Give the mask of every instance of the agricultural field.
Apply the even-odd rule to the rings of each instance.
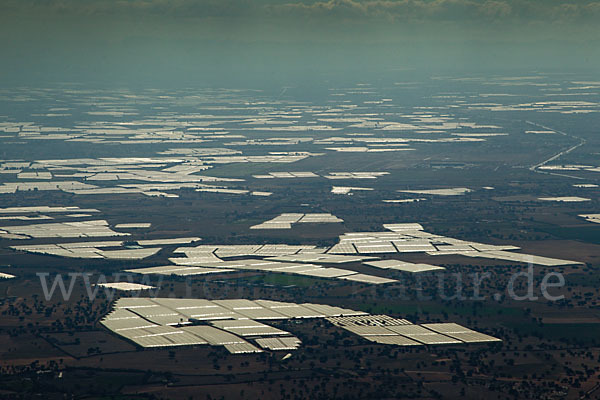
[[[449,76],[406,81],[326,82],[309,94],[289,87],[282,93],[268,89],[112,89],[89,87],[23,87],[0,90],[0,379],[0,397],[74,397],[150,399],[459,398],[594,398],[600,395],[600,188],[599,139],[596,132],[600,85],[592,77],[537,73],[532,75]]]

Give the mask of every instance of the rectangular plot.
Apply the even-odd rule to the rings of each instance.
[[[128,338],[143,347],[149,348],[152,347],[159,347],[178,346],[178,344],[165,336],[148,336],[146,337]]]
[[[425,328],[432,330],[468,343],[487,342],[497,342],[502,340],[492,336],[481,333],[462,326],[455,323],[434,323],[430,324],[423,324]]]
[[[178,329],[174,328],[170,326],[153,326],[155,327],[144,328],[136,330],[137,334],[132,336],[133,337],[152,336],[163,335],[170,335],[179,334],[183,332]]]
[[[424,344],[455,344],[462,343],[461,341],[432,331],[418,325],[404,325],[400,326],[390,326],[386,328],[391,331]]]
[[[294,271],[294,273],[304,275],[327,278],[335,278],[357,274],[357,271],[346,270],[334,268],[316,268],[307,270],[299,271]]]
[[[255,309],[259,309],[264,308],[258,304],[253,301],[244,299],[239,299],[231,300],[225,299],[227,300],[214,300],[213,303],[219,305],[228,309],[234,310]]]
[[[137,314],[145,318],[156,316],[176,316],[180,314],[164,306],[157,305],[153,307],[135,308],[132,310]]]
[[[237,271],[235,269],[221,268],[217,268],[195,267],[188,267],[186,268],[180,269],[172,272],[171,274],[180,276],[184,276],[203,275],[207,274],[224,273]]]
[[[273,336],[289,334],[290,333],[270,326],[266,325],[262,327],[244,328],[237,328],[233,327],[229,328],[226,328],[226,330],[235,334],[242,337],[251,336]]]
[[[362,261],[366,259],[376,259],[375,257],[359,256],[352,256],[328,254],[321,254],[299,253],[301,254],[279,256],[268,258],[268,260],[290,262],[313,263],[317,262],[324,263],[331,263],[338,264],[345,263],[358,262]]]
[[[141,259],[149,257],[159,252],[162,248],[145,248],[143,249],[137,249],[115,250],[110,251],[104,250],[100,251],[100,254],[106,258],[113,259]]]
[[[291,224],[289,223],[280,222],[276,223],[268,222],[270,223],[263,223],[256,225],[250,227],[249,229],[255,230],[266,229],[276,229],[274,230],[281,229],[291,229]]]
[[[383,261],[366,262],[365,264],[379,268],[383,268],[397,270],[401,271],[414,273],[431,271],[440,270],[446,269],[443,267],[426,264],[416,264],[402,261],[398,260],[381,260]]]
[[[421,231],[424,229],[423,226],[417,223],[401,223],[397,224],[384,224],[383,226],[384,228],[395,232],[414,231]]]
[[[260,300],[255,300],[256,303],[266,308],[270,308],[274,309],[290,307],[298,307],[298,304],[293,303],[283,302],[271,300],[267,300],[259,299]]]
[[[470,329],[455,323],[429,323],[427,324],[422,324],[422,326],[428,329],[441,333],[453,333],[466,332],[473,331]]]
[[[315,318],[324,317],[323,314],[305,307],[297,306],[293,307],[283,307],[275,309],[277,312],[286,316],[290,318]]]
[[[236,310],[236,314],[237,313],[251,319],[262,320],[267,320],[286,319],[287,317],[271,309],[262,308],[260,309],[240,309]]]
[[[236,319],[234,320],[230,320],[212,321],[210,324],[220,329],[238,328],[242,329],[247,328],[263,327],[270,326],[253,320],[247,319],[242,319],[240,320]]]
[[[243,339],[233,334],[216,328],[211,326],[205,325],[195,325],[193,326],[179,328],[202,339],[206,341],[211,345],[221,345],[237,343],[246,343]]]
[[[281,337],[277,338],[285,345],[292,346],[298,346],[302,343],[300,339],[294,336],[288,336],[286,337]]]
[[[386,284],[390,283],[397,282],[397,280],[369,275],[358,273],[360,274],[353,274],[355,275],[343,276],[338,279],[343,279],[362,283],[377,284]]]
[[[432,245],[408,245],[404,244],[401,242],[394,242],[395,247],[396,247],[398,252],[403,253],[422,252],[437,251],[435,247]]]
[[[316,265],[310,264],[284,264],[268,270],[273,272],[288,273],[298,273],[306,271],[310,271],[318,269],[322,269],[321,267]]]
[[[395,253],[398,251],[391,242],[384,243],[380,242],[376,244],[370,243],[355,243],[355,246],[359,254],[360,253],[372,254],[375,253]]]
[[[384,336],[386,335],[391,336],[398,335],[398,333],[392,331],[382,326],[344,326],[343,328],[355,334],[362,336],[376,335],[380,336]]]
[[[282,341],[283,338],[261,338],[255,340],[258,345],[265,349],[276,351],[287,350],[296,350],[299,346],[299,342],[293,341],[292,340],[286,341]],[[285,338],[286,339],[293,339],[291,338]]]
[[[161,325],[173,325],[184,324],[188,323],[189,318],[187,316],[180,314],[176,314],[172,315],[156,316],[145,317],[149,320],[154,323]]]
[[[461,244],[459,245],[438,245],[434,246],[436,247],[438,251],[448,252],[453,251],[474,251],[473,247],[472,247],[468,245]]]
[[[136,228],[149,228],[151,227],[151,223],[120,223],[122,224],[117,224],[116,223],[115,228],[119,229]]]
[[[198,237],[183,237],[181,238],[162,239],[142,240],[136,241],[142,246],[163,245],[184,244],[191,243],[202,239]]]
[[[376,261],[364,262],[364,264],[374,267],[383,269],[387,269],[406,265],[410,265],[411,263],[393,259],[390,259],[386,260],[382,260]]]
[[[303,303],[302,306],[308,308],[326,316],[326,317],[330,317],[346,315],[354,315],[367,314],[359,311],[350,310],[332,306],[319,304]]]
[[[405,319],[398,319],[385,315],[372,315],[362,312],[363,315],[328,318],[326,319],[335,325],[343,327],[346,326],[389,326],[408,325],[412,325],[412,323]]]
[[[243,342],[245,343],[227,344],[224,347],[232,354],[238,354],[255,353],[259,353],[263,351],[247,342]]]
[[[153,300],[149,298],[139,297],[124,297],[119,299],[115,306],[117,308],[123,308],[134,309],[142,307],[156,307],[157,305]]]
[[[153,327],[158,325],[153,323],[138,317],[139,318],[133,319],[128,319],[108,320],[100,321],[104,326],[113,331],[121,333],[120,331],[131,329],[136,329],[140,328]]]
[[[177,310],[182,314],[190,318],[198,320],[230,319],[236,317],[237,315],[234,311],[227,309],[223,307],[217,307],[213,308],[203,308],[187,309],[183,309]]]
[[[111,320],[136,319],[141,319],[138,315],[128,310],[123,308],[119,308],[114,310],[103,319],[107,321]]]
[[[351,244],[336,244],[326,252],[329,254],[356,254],[357,252],[356,248]]]
[[[558,266],[565,265],[582,264],[581,262],[575,261],[558,259],[527,254],[512,253],[505,251],[492,251],[487,253],[489,253],[502,259],[502,257],[507,257],[504,259],[511,259],[520,262],[546,266]]]
[[[187,257],[179,257],[169,258],[169,261],[176,265],[195,266],[203,266],[209,263],[218,263],[222,261],[221,259],[216,256],[212,253],[195,253],[189,254],[188,252]]]
[[[450,333],[446,334],[446,335],[457,339],[467,343],[474,343],[495,342],[501,342],[502,340],[489,335],[488,335],[474,331],[470,332]]]
[[[153,298],[152,300],[155,304],[164,306],[170,309],[176,310],[181,309],[195,309],[204,308],[219,307],[211,301],[204,299],[190,299],[168,298]]]
[[[380,335],[382,336],[374,335],[370,335],[368,336],[364,336],[364,338],[370,341],[381,344],[388,344],[402,346],[417,346],[422,344],[416,341],[401,335]]]

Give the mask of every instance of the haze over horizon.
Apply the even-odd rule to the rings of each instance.
[[[6,0],[0,6],[1,43],[4,50],[1,76],[4,84],[38,84],[67,81],[105,84],[152,85],[279,85],[317,79],[356,79],[386,75],[405,74],[474,73],[535,70],[546,72],[593,71],[600,68],[600,2],[591,0],[557,1],[527,0],[435,0],[361,1],[347,0],[278,2],[273,0],[247,1],[138,0],[132,1],[84,0],[43,1],[39,0]]]

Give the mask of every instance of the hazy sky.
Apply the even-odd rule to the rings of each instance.
[[[3,53],[0,71],[4,82],[43,82],[57,80],[90,81],[188,82],[192,83],[257,80],[282,82],[319,76],[348,76],[395,71],[424,71],[434,73],[449,71],[481,71],[515,69],[567,70],[582,69],[600,69],[600,1],[586,0],[366,0],[297,1],[279,0],[236,1],[228,0],[1,0],[0,5],[0,28]]]

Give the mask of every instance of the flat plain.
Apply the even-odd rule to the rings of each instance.
[[[600,140],[596,133],[600,85],[577,89],[584,77],[534,74],[525,78],[505,76],[429,78],[407,82],[339,83],[311,93],[221,89],[146,90],[48,87],[1,90],[0,145],[0,396],[15,396],[22,388],[58,399],[65,395],[124,398],[437,398],[441,396],[472,398],[577,398],[598,396],[600,361],[600,228],[599,224]],[[102,323],[121,303],[136,296],[214,302],[225,300],[313,304],[297,315],[278,312],[277,308],[230,306],[223,320],[207,322],[187,313],[144,314],[132,307],[136,320],[155,323],[128,337]],[[534,299],[520,300],[506,292],[513,275],[527,271],[531,262]],[[63,298],[59,286],[49,300],[45,298],[40,272],[50,287],[57,274],[74,281],[71,295]],[[550,272],[564,276],[564,285],[548,288],[556,302],[542,296],[542,280]],[[371,319],[341,321],[344,315],[323,310],[347,309]],[[523,278],[515,285],[518,296],[528,292]],[[170,333],[181,338],[181,346],[168,346]],[[96,297],[90,298],[84,275],[96,290]],[[473,274],[488,276],[477,284]],[[249,323],[246,329],[226,324]],[[257,335],[239,333],[252,327]]]

